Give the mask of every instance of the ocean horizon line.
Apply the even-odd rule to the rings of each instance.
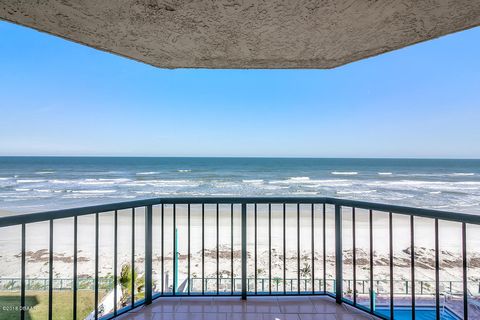
[[[451,157],[376,157],[344,157],[330,156],[326,157],[312,156],[176,156],[136,155],[0,155],[0,158],[155,158],[174,159],[178,158],[197,159],[323,159],[334,160],[338,159],[361,160],[467,160],[480,161],[480,158],[460,157],[455,158]]]

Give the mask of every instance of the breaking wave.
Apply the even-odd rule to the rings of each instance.
[[[330,173],[333,175],[357,175],[358,173],[359,172],[351,171],[334,171]]]

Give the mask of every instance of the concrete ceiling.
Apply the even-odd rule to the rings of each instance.
[[[163,68],[331,68],[454,32],[480,25],[480,0],[255,0],[30,0],[0,0],[0,18],[106,51]]]

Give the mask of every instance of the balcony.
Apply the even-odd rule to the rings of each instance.
[[[0,298],[7,318],[90,319],[108,319],[120,316],[125,319],[253,319],[335,319],[370,319],[476,319],[480,317],[478,248],[480,216],[330,198],[253,198],[160,198],[0,218],[0,240],[14,248],[0,257],[3,267],[0,274]]]

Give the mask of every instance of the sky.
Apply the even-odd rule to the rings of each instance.
[[[440,158],[480,158],[480,28],[471,29],[329,70],[215,70],[193,69],[164,70],[5,22],[0,22],[0,155],[125,156],[333,157]]]

